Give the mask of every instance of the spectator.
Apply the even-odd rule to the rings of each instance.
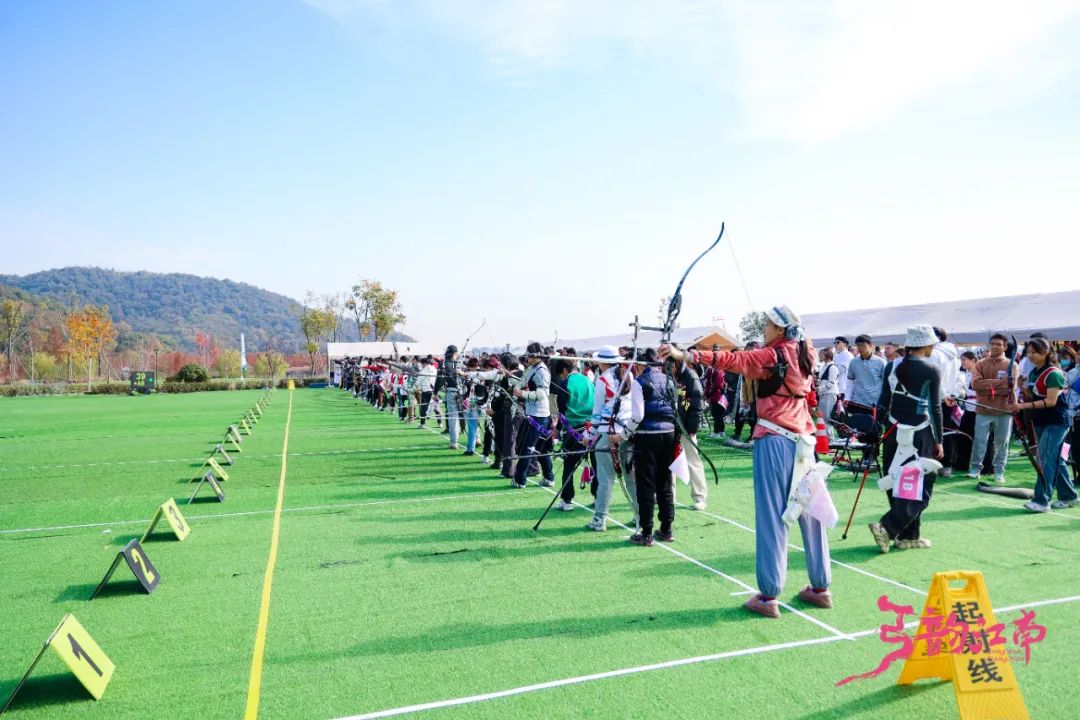
[[[969,467],[968,477],[978,478],[981,459],[986,451],[989,435],[992,430],[994,439],[992,453],[995,482],[1003,483],[1011,431],[1011,418],[1007,409],[1009,381],[1008,372],[1010,362],[1005,355],[1007,340],[1002,333],[994,333],[989,340],[987,356],[977,362],[972,371],[972,386],[978,403],[973,434],[972,463]],[[1017,369],[1013,366],[1014,384]]]
[[[831,420],[839,395],[839,378],[840,372],[838,367],[833,360],[834,354],[832,348],[825,348],[822,352],[822,366],[819,371],[817,394],[819,411],[827,423]]]
[[[877,404],[880,395],[886,361],[872,353],[872,339],[866,335],[859,335],[856,340],[856,347],[858,355],[849,361],[847,375],[849,392],[848,398],[858,411],[870,413]],[[849,405],[849,411],[853,410]]]
[[[1046,339],[1036,338],[1028,342],[1027,353],[1033,367],[1024,386],[1025,401],[1012,406],[1010,410],[1025,410],[1034,429],[1037,440],[1041,476],[1036,483],[1033,499],[1023,505],[1027,510],[1040,513],[1053,509],[1063,509],[1080,504],[1077,494],[1062,454],[1063,445],[1070,426],[1066,398],[1066,376],[1057,365],[1055,354]],[[1056,489],[1058,499],[1051,503],[1051,499]]]
[[[960,419],[956,416],[957,408],[956,397],[963,392],[960,386],[960,369],[959,352],[955,345],[947,340],[947,332],[936,325],[933,329],[939,341],[934,347],[929,361],[938,368],[940,377],[943,425],[946,434],[943,441],[944,450],[942,477],[950,477],[955,463],[956,439],[955,431],[959,429]]]
[[[834,361],[840,371],[838,385],[840,400],[844,400],[848,393],[848,369],[850,362],[854,356],[849,350],[849,344],[847,338],[839,335],[834,341]]]

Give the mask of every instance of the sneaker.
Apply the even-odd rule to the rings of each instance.
[[[945,467],[940,471],[941,477],[951,477],[953,474],[953,469],[950,467]]]
[[[994,477],[994,482],[998,484],[1005,484],[1006,480],[1003,474],[999,475],[995,474]]]
[[[477,454],[473,451],[468,451],[468,450],[464,452],[463,451],[463,456],[474,456]]]
[[[480,458],[480,462],[484,464],[489,464],[490,460],[489,456],[483,456]]]
[[[823,609],[830,609],[833,607],[832,594],[828,589],[820,592],[815,591],[811,586],[808,585],[799,592],[797,597],[801,600],[807,603]]]
[[[539,485],[542,487],[546,487],[549,488],[554,486],[554,480],[552,479],[545,478],[540,481]]]
[[[594,516],[586,526],[587,529],[598,532],[606,532],[606,523],[604,519],[598,519]]]
[[[573,504],[565,501],[561,501],[556,505],[556,509],[566,512],[573,511],[575,508]]]
[[[868,526],[873,536],[875,542],[882,553],[888,553],[891,541],[887,532],[879,522],[871,522]]]
[[[915,539],[910,539],[896,540],[895,543],[896,547],[900,549],[929,549],[932,545],[931,541],[927,538],[917,538]]]
[[[763,599],[763,595],[755,594],[749,600],[744,603],[744,607],[751,612],[770,618],[776,619],[780,617],[779,605],[776,599],[768,600]]]
[[[980,476],[980,474],[978,470],[973,470],[975,471],[970,471],[966,474],[968,478],[978,480]]]
[[[1080,500],[1075,499],[1068,501],[1063,501],[1059,500],[1051,503],[1051,508],[1056,509],[1064,509],[1076,506],[1076,505],[1080,504]]]
[[[524,483],[520,484],[513,480],[511,480],[510,486],[519,489],[523,489],[527,487],[528,486]]]
[[[456,444],[450,444],[449,447],[450,450],[455,450],[455,451],[459,449],[459,446]]]
[[[654,536],[656,540],[667,543],[670,543],[674,541],[674,537],[672,532],[667,532],[667,533],[660,531],[661,532],[656,532]]]
[[[650,534],[645,534],[638,532],[627,538],[629,543],[641,546],[650,547],[653,545],[653,536]]]
[[[706,508],[706,503],[703,501],[695,502],[690,506],[692,510],[699,511],[704,511]]]
[[[1034,500],[1024,503],[1023,507],[1027,510],[1033,512],[1040,513],[1044,513],[1049,511],[1049,506],[1035,502]]]

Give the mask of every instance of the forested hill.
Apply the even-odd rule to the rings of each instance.
[[[68,305],[74,300],[80,304],[108,305],[114,324],[127,323],[133,332],[172,337],[179,347],[192,348],[196,332],[208,333],[221,341],[237,341],[241,332],[245,332],[249,349],[277,349],[290,352],[303,346],[298,321],[300,304],[289,297],[238,282],[180,274],[161,274],[146,272],[120,272],[98,268],[68,267],[19,276],[0,275],[0,285],[6,285]],[[356,339],[356,327],[346,322],[341,325],[345,338]]]

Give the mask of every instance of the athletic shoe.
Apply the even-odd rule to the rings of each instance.
[[[481,457],[480,462],[484,464],[489,464],[490,460],[489,456],[485,456],[487,455]]]
[[[978,470],[974,470],[976,471],[971,471],[967,473],[967,477],[971,479],[975,479],[978,480],[980,476],[980,474]]]
[[[463,456],[474,456],[477,454],[473,451],[468,451],[468,450],[464,452],[463,451]]]
[[[1056,509],[1064,509],[1076,506],[1076,505],[1080,504],[1080,500],[1074,499],[1069,501],[1063,501],[1059,500],[1051,503],[1051,508]]]
[[[629,543],[641,546],[650,547],[653,545],[653,536],[650,534],[645,534],[638,532],[627,538]]]
[[[833,607],[832,594],[829,590],[818,592],[814,591],[812,587],[808,585],[798,593],[798,598],[809,604],[825,609],[830,609]]]
[[[891,540],[887,532],[879,522],[871,522],[868,526],[873,536],[875,542],[883,554],[889,551]]]
[[[513,480],[511,480],[510,486],[519,489],[523,489],[527,487],[527,485],[525,484],[520,484]]]
[[[561,501],[555,505],[556,509],[566,512],[572,511],[575,509],[573,504],[565,501]]]
[[[776,599],[768,600],[763,599],[763,595],[755,594],[744,604],[745,609],[768,618],[776,619],[780,617],[779,605]]]
[[[654,536],[656,540],[663,542],[670,543],[674,541],[674,537],[672,532],[665,533],[661,531],[660,532],[656,532]]]
[[[895,541],[896,547],[900,549],[929,549],[932,545],[930,540],[926,538],[918,538],[916,539],[899,539]]]
[[[449,447],[450,450],[455,450],[455,451],[459,449],[459,446],[456,444],[450,444]]]
[[[950,467],[943,467],[940,473],[942,477],[951,477],[953,473],[953,469]]]
[[[594,516],[586,526],[587,529],[598,532],[606,532],[606,523],[604,519],[598,519]]]
[[[690,506],[692,510],[699,511],[704,511],[706,508],[706,503],[703,501],[695,502]]]
[[[1040,513],[1044,513],[1049,511],[1049,506],[1032,501],[1034,500],[1026,502],[1023,506],[1025,509],[1032,512]]]
[[[554,486],[554,479],[543,478],[539,483],[540,486],[549,488]]]
[[[1005,484],[1006,480],[1003,474],[999,475],[994,475],[994,482],[1000,484]]]

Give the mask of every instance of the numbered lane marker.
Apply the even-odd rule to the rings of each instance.
[[[0,714],[4,713],[11,705],[47,649],[52,648],[95,700],[100,699],[110,681],[115,669],[113,664],[72,614],[66,614],[57,627],[43,644],[27,671],[22,677],[5,703],[0,709]]]
[[[233,460],[228,454],[222,444],[217,444],[214,452],[222,456],[224,464],[231,466],[235,463]]]
[[[131,540],[117,555],[106,574],[89,599],[94,599],[109,581],[123,559],[126,563],[146,593],[150,594],[158,585],[161,578],[160,574],[150,561],[145,551],[138,540]]]
[[[208,463],[218,480],[223,481],[229,480],[229,476],[225,470],[218,464],[215,458],[211,456],[208,460]]]
[[[205,483],[209,485],[215,494],[219,502],[224,502],[225,498],[225,494],[214,475],[212,471],[207,471],[201,478],[192,495],[186,503],[191,504]]]
[[[179,510],[173,498],[169,498],[167,502],[158,507],[150,524],[140,540],[140,542],[145,541],[153,531],[161,519],[164,518],[172,530],[177,539],[183,541],[188,535],[191,530]]]
[[[245,435],[251,435],[251,428],[248,424],[245,418],[241,418],[240,423],[240,432]]]
[[[230,425],[227,430],[225,441],[232,443],[236,452],[241,452],[240,445],[243,440],[235,425]]]

